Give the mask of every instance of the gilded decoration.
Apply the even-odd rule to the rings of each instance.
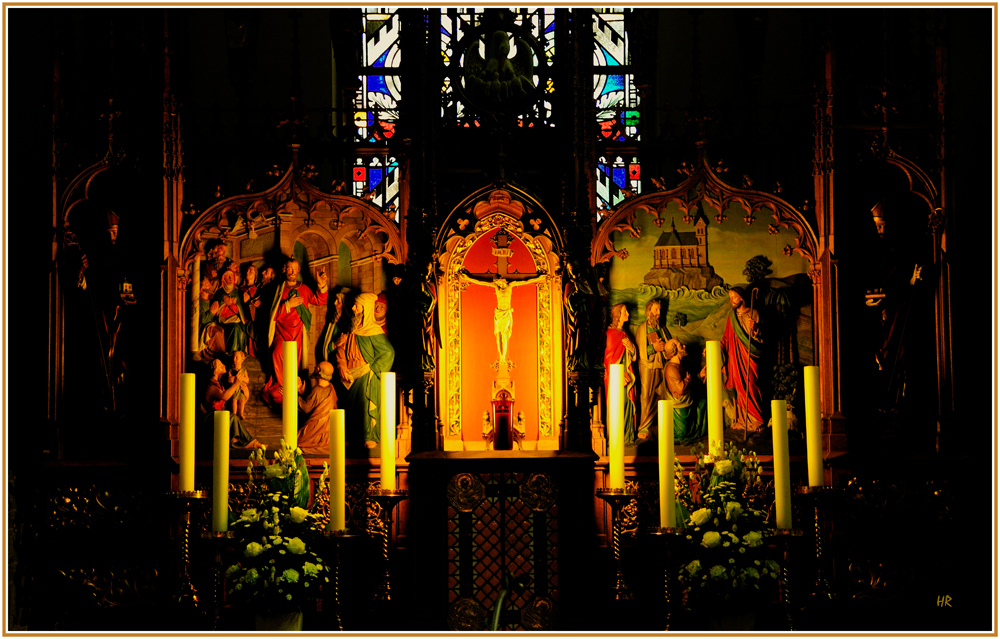
[[[526,232],[520,219],[525,212],[532,212],[523,203],[512,199],[508,191],[496,190],[489,195],[488,201],[481,201],[464,210],[478,219],[468,235],[462,236],[452,230],[440,259],[446,280],[446,300],[444,305],[446,374],[445,419],[448,437],[460,438],[462,430],[461,380],[462,368],[461,293],[465,285],[460,282],[460,276],[466,256],[477,240],[486,235],[499,231],[520,240],[528,250],[537,272],[553,274],[560,266],[551,241],[546,235],[535,236]],[[557,364],[554,360],[554,345],[556,337],[553,321],[553,290],[561,290],[557,281],[536,283],[537,298],[538,342],[538,403],[539,415],[538,432],[540,438],[552,438],[554,431],[555,407],[557,394],[554,386]]]
[[[454,476],[449,482],[446,490],[449,503],[457,512],[472,512],[485,497],[485,488],[477,476],[467,473],[463,473]]]
[[[528,477],[519,487],[521,501],[533,511],[548,511],[555,502],[558,492],[557,484],[547,474],[537,473]]]
[[[473,597],[461,597],[452,603],[447,614],[448,627],[454,631],[486,631],[488,610]]]
[[[547,597],[541,596],[534,599],[526,606],[521,611],[521,622],[525,629],[532,630],[548,630],[552,628],[552,618],[554,614],[555,604],[553,600]]]

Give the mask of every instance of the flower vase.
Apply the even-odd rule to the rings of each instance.
[[[303,615],[302,611],[289,612],[291,613],[266,615],[258,614],[255,615],[255,626],[257,631],[301,631],[303,627]]]

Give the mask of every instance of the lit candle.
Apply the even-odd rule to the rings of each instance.
[[[788,444],[788,432],[785,400],[771,400],[773,447],[773,461],[776,515],[776,528],[781,529],[790,529],[792,524],[791,515],[791,495]]]
[[[283,368],[282,435],[285,441],[294,451],[297,446],[297,423],[298,419],[297,390],[298,375],[297,354],[297,343],[293,341],[285,341],[283,347]]]
[[[809,486],[824,486],[824,479],[822,439],[822,426],[820,406],[819,373],[819,366],[804,366],[804,391],[806,431],[806,442]]]
[[[624,386],[624,366],[620,364],[612,364],[610,368],[609,381],[608,413],[609,473],[609,489],[624,489],[624,402],[623,398]]]
[[[230,426],[230,411],[214,411],[214,439],[212,528],[213,532],[223,532],[228,530],[228,492],[229,470]]]
[[[723,456],[723,396],[722,371],[721,342],[711,340],[706,342],[706,365],[708,404],[707,408],[709,451],[709,455],[719,458]]]
[[[381,462],[380,471],[381,489],[386,490],[395,490],[395,372],[383,372],[381,378],[381,426],[380,430],[381,450]]]
[[[661,528],[671,528],[676,527],[674,472],[674,455],[673,400],[658,400],[658,437],[659,471],[660,523]]]
[[[179,458],[180,468],[179,491],[194,491],[195,418],[195,373],[183,373],[181,377],[181,386],[179,440]]]
[[[329,426],[330,431],[329,438],[330,445],[329,468],[330,520],[329,525],[329,530],[342,530],[346,529],[345,516],[345,486],[346,480],[345,457],[345,413],[343,409],[335,409],[330,413]]]

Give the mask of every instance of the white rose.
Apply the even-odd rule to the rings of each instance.
[[[717,475],[724,476],[730,474],[733,470],[732,462],[729,460],[722,460],[715,463],[715,471]]]
[[[290,510],[290,517],[293,522],[297,524],[304,522],[308,514],[307,510],[297,506],[293,506]]]
[[[707,522],[711,516],[711,511],[706,508],[702,508],[692,513],[690,518],[692,525],[699,526]]]

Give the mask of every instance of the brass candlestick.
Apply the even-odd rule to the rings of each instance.
[[[212,630],[217,630],[219,621],[221,617],[222,604],[225,597],[224,588],[224,571],[222,565],[222,555],[224,550],[234,538],[234,533],[230,531],[204,531],[200,534],[202,539],[207,540],[210,545],[213,557],[213,581],[212,604]]]
[[[330,530],[324,531],[324,535],[333,547],[332,603],[334,622],[334,630],[339,631],[343,631],[343,624],[340,615],[339,586],[339,576],[341,564],[341,544],[344,540],[356,538],[358,535],[350,533],[345,529],[341,530]]]
[[[811,596],[815,598],[836,599],[827,576],[827,568],[824,557],[823,542],[825,535],[825,515],[826,505],[832,496],[838,493],[836,488],[824,486],[803,486],[798,488],[798,493],[808,499],[809,505],[813,510],[814,518],[814,548],[816,564],[816,578]]]
[[[369,498],[373,499],[380,507],[380,512],[379,516],[382,523],[382,548],[384,572],[382,581],[376,589],[374,597],[375,601],[383,601],[387,602],[391,600],[390,571],[390,561],[389,554],[393,511],[398,503],[408,498],[408,490],[400,490],[370,489],[367,494]]]
[[[663,617],[664,631],[669,631],[673,609],[670,584],[674,577],[673,548],[684,529],[676,527],[654,527],[647,530],[646,534],[663,548],[663,594],[664,600]]]
[[[616,574],[615,581],[615,600],[621,600],[633,599],[633,595],[624,578],[621,559],[621,541],[622,515],[624,507],[637,496],[635,487],[630,486],[625,488],[619,488],[597,489],[596,495],[609,504],[612,509],[612,540]]]
[[[197,609],[199,604],[198,594],[191,580],[190,567],[190,544],[191,516],[193,504],[208,497],[208,491],[201,490],[193,491],[172,491],[167,493],[168,499],[173,500],[178,514],[178,523],[177,521],[179,543],[178,552],[178,580],[177,589],[171,599],[184,606]]]
[[[794,539],[800,539],[803,535],[803,531],[795,529],[776,529],[773,533],[772,539],[781,556],[779,581],[778,582],[781,599],[785,614],[789,632],[796,632],[795,612],[791,594],[790,566],[791,562],[791,548]]]

